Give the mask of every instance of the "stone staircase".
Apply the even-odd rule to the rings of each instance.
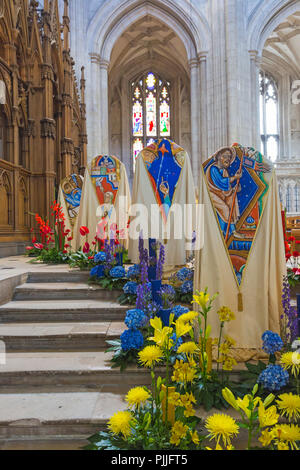
[[[104,352],[107,347],[106,340],[119,337],[125,326],[123,322],[127,308],[118,304],[116,300],[119,294],[86,284],[88,274],[78,272],[62,273],[45,272],[33,272],[28,274],[26,283],[16,287],[12,301],[0,306],[0,340],[4,342],[6,347],[6,364],[0,365],[0,449],[77,449],[86,444],[86,438],[103,427],[113,413],[125,408],[122,396],[135,384],[149,384],[149,372],[133,367],[122,373],[117,369],[111,369],[109,360],[110,356]]]

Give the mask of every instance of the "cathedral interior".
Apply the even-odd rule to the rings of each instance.
[[[144,1],[120,1],[91,0],[88,4],[83,0],[34,1],[0,0],[0,65],[1,95],[0,114],[0,165],[1,171],[0,252],[4,254],[21,252],[29,238],[29,231],[36,211],[49,217],[49,202],[54,199],[61,179],[72,172],[83,174],[86,163],[99,154],[115,154],[125,164],[131,183],[133,179],[135,155],[153,139],[167,135],[184,148],[190,154],[196,186],[200,163],[222,146],[238,142],[255,147],[274,162],[277,170],[281,202],[289,217],[296,218],[300,211],[300,184],[299,147],[300,137],[299,78],[300,10],[298,2],[272,0],[194,1],[175,2],[154,0]],[[168,134],[159,134],[159,126],[151,130],[146,129],[150,106],[154,106],[159,120],[159,106],[164,101],[168,118]],[[155,100],[138,84],[153,73],[159,85]],[[145,127],[136,132],[132,123],[135,112],[143,113]]]

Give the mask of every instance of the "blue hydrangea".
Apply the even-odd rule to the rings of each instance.
[[[97,263],[102,263],[106,261],[106,253],[104,252],[101,252],[97,253],[94,257],[94,262]]]
[[[193,291],[193,281],[186,281],[181,285],[180,289],[181,293],[185,294],[192,293]]]
[[[130,279],[137,279],[139,277],[140,271],[140,265],[136,264],[134,265],[129,267],[127,273],[127,278]]]
[[[92,268],[90,272],[90,276],[92,277],[97,276],[97,271],[98,267],[97,266],[93,268]]]
[[[137,289],[138,285],[137,283],[133,281],[128,281],[123,288],[124,293],[127,294],[136,295],[137,293]]]
[[[181,268],[176,274],[178,280],[182,281],[186,281],[192,279],[193,275],[193,271],[190,269],[186,267]]]
[[[174,334],[171,336],[172,341],[173,339],[174,345],[171,349],[172,351],[177,352],[178,347],[182,344],[183,344],[183,339],[180,337],[179,339],[176,335],[176,333],[172,333]]]
[[[123,351],[127,351],[135,349],[139,350],[143,347],[144,343],[144,338],[141,332],[138,330],[128,329],[130,330],[125,330],[122,334],[120,338],[121,340],[121,346],[123,350]]]
[[[113,268],[112,268],[109,273],[111,277],[116,278],[124,278],[126,274],[125,268],[121,266],[117,266]]]
[[[172,311],[172,315],[173,313],[175,317],[175,319],[177,319],[182,315],[189,312],[190,310],[186,307],[179,305],[176,305]]]
[[[91,269],[90,274],[91,277],[95,277],[95,276],[99,278],[104,277],[105,273],[104,272],[104,268],[101,264],[100,266],[97,266]]]
[[[132,309],[127,311],[125,321],[126,326],[131,329],[137,330],[146,326],[149,320],[147,316],[145,314],[143,310],[137,309]]]
[[[283,342],[281,338],[278,334],[268,330],[263,333],[262,337],[263,343],[263,350],[268,354],[275,354],[275,352],[280,351],[283,347],[284,346]]]
[[[283,369],[280,365],[275,365],[271,364],[261,373],[258,379],[258,383],[259,383],[266,389],[270,391],[278,391],[287,385],[289,381],[289,376],[288,372]]]

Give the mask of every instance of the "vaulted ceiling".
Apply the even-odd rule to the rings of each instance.
[[[188,71],[188,61],[185,47],[175,32],[164,23],[154,17],[147,15],[136,22],[122,34],[114,46],[111,57],[110,70],[116,67],[120,68],[124,67],[129,63],[133,63],[146,58],[157,62],[158,57],[166,59],[168,61],[172,61]]]
[[[290,16],[276,28],[267,40],[265,46],[263,53],[263,57],[272,60],[277,61],[284,68],[285,66],[299,76],[300,70],[300,11]]]

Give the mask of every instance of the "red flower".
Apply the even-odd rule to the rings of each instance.
[[[68,236],[67,241],[72,241],[73,239],[73,237],[69,237]]]
[[[80,234],[83,236],[87,235],[88,233],[89,235],[89,231],[88,227],[83,226],[81,227],[80,228]]]
[[[65,244],[64,248],[69,248],[71,246],[69,244]]]
[[[295,241],[295,237],[291,236],[288,240],[290,242],[291,242]]]
[[[83,253],[87,254],[87,252],[88,254],[90,250],[90,246],[88,242],[87,241],[83,247]]]
[[[94,256],[90,256],[89,258],[88,256],[88,260],[94,260]]]
[[[115,244],[116,246],[120,245],[120,242],[117,240],[115,240]]]
[[[36,243],[37,242],[37,238],[35,237],[32,238],[32,243]]]
[[[43,244],[39,243],[34,243],[34,247],[39,250],[42,250],[44,248]]]
[[[300,256],[300,253],[297,251],[293,251],[292,255],[294,256],[292,257],[296,257],[296,258]]]
[[[26,248],[27,251],[31,251],[35,248],[33,246],[29,246],[27,247]]]
[[[289,253],[287,253],[286,256],[286,260],[288,260],[293,256]]]

